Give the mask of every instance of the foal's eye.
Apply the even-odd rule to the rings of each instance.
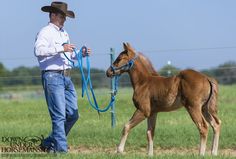
[[[118,61],[122,60],[123,59],[121,55],[118,59]]]

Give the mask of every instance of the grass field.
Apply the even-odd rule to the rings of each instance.
[[[116,127],[111,129],[111,116],[109,111],[98,116],[97,112],[88,105],[87,99],[83,99],[79,96],[79,104],[80,118],[69,134],[68,139],[68,143],[70,147],[69,153],[58,156],[61,158],[146,158],[146,147],[147,143],[146,136],[146,121],[134,128],[131,132],[126,143],[125,152],[124,156],[115,154],[116,146],[119,142],[121,131],[124,125],[131,117],[135,109],[132,103],[132,89],[119,89],[116,104]],[[199,135],[196,127],[193,123],[185,109],[181,108],[180,110],[172,112],[158,114],[156,130],[154,141],[154,158],[198,158]],[[0,99],[0,137],[13,137],[36,136],[42,135],[45,137],[50,133],[51,125],[49,116],[44,98],[37,99],[14,99],[12,100]],[[236,110],[236,85],[232,86],[220,86],[219,103],[219,116],[222,121],[222,128],[219,147],[219,156],[214,158],[236,158]],[[98,99],[98,103],[105,106],[109,100],[109,94],[102,94],[103,90],[96,90],[99,94]],[[212,135],[212,130],[210,129],[209,133],[206,158],[211,158],[210,151]],[[42,154],[42,158],[50,158],[55,156]],[[0,146],[4,148],[5,144],[1,141]],[[80,96],[81,91],[77,92]],[[24,154],[20,157],[24,158]]]

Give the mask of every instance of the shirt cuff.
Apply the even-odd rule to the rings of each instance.
[[[64,51],[64,47],[62,46],[59,46],[55,47],[56,52],[59,53],[65,52]]]

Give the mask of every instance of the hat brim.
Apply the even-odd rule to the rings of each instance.
[[[45,6],[40,9],[44,12],[48,12],[57,13],[58,12],[63,14],[71,18],[75,18],[75,16],[74,12],[69,10],[65,12],[65,11],[62,10],[55,7],[49,6]]]

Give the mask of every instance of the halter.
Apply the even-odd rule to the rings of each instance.
[[[128,71],[129,70],[133,67],[135,61],[138,57],[137,53],[134,58],[130,59],[127,63],[121,66],[117,67],[116,67],[112,65],[110,67],[114,75],[115,75],[115,71],[120,70]]]

